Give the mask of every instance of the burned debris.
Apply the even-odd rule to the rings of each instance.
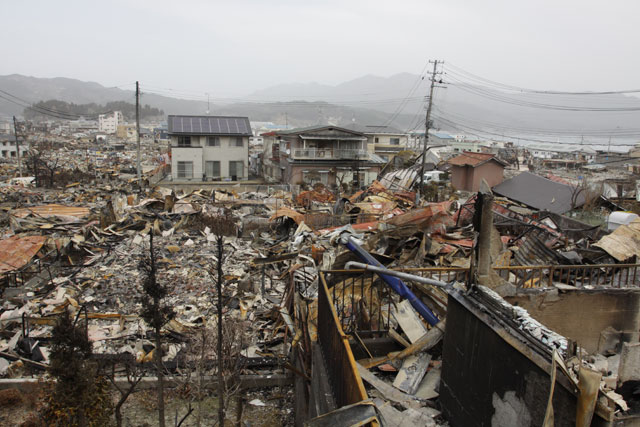
[[[93,399],[110,392],[116,424],[133,423],[132,400],[154,388],[152,409],[162,426],[170,417],[191,426],[217,417],[219,425],[272,410],[280,425],[332,425],[541,425],[553,418],[556,425],[631,425],[640,415],[640,404],[636,395],[640,318],[639,219],[631,215],[611,215],[610,226],[585,221],[585,209],[609,213],[639,207],[623,199],[624,207],[604,196],[593,197],[582,187],[526,172],[501,182],[504,174],[513,172],[506,162],[491,155],[468,155],[446,162],[444,153],[429,155],[433,173],[420,179],[421,158],[402,151],[370,184],[291,186],[201,184],[193,188],[161,181],[166,166],[147,158],[153,170],[142,182],[123,173],[127,166],[111,163],[101,169],[61,167],[49,180],[2,186],[0,257],[2,308],[0,312],[0,386],[21,389],[55,377],[62,388],[60,327],[76,337],[75,370]],[[472,191],[451,187],[449,170],[456,182],[469,181]],[[461,167],[473,166],[470,178],[460,178]],[[481,174],[492,174],[493,191]]]

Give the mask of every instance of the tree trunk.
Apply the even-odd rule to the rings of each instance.
[[[216,285],[217,289],[217,310],[218,314],[217,335],[217,348],[218,370],[217,376],[218,380],[218,398],[219,402],[218,415],[219,426],[223,427],[225,418],[224,403],[223,363],[222,346],[222,313],[222,292],[223,270],[223,253],[224,237],[220,235],[217,238],[217,253],[218,257],[217,268],[217,281]]]
[[[156,335],[155,340],[155,352],[156,366],[158,381],[158,407],[159,427],[165,427],[165,418],[164,395],[164,379],[162,363],[162,355],[160,329],[162,328],[156,327],[155,331]],[[157,308],[157,299],[155,302]]]

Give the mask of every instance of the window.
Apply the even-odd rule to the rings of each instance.
[[[220,145],[220,138],[218,137],[214,137],[210,136],[208,137],[207,138],[207,146],[212,147],[219,147]]]
[[[206,161],[205,165],[205,169],[206,177],[210,177],[219,178],[220,176],[220,161]]]
[[[236,180],[243,177],[243,167],[244,165],[242,161],[230,161],[229,164],[229,176],[233,179],[231,180]]]
[[[191,137],[189,136],[179,136],[178,139],[178,147],[190,147],[191,145]]]
[[[178,169],[177,174],[178,178],[193,178],[193,162],[179,161],[177,163]]]
[[[244,146],[243,142],[243,138],[241,137],[235,137],[232,146],[238,147],[242,147]]]
[[[390,144],[393,145],[399,145],[400,143],[400,138],[390,138]]]
[[[374,143],[379,143],[379,139],[380,138],[376,137],[375,136]]]

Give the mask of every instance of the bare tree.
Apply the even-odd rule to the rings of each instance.
[[[60,158],[53,144],[49,141],[41,141],[30,149],[27,154],[25,160],[29,172],[33,174],[35,178],[37,187],[43,187],[52,188],[55,183],[55,174],[61,167]]]
[[[161,331],[162,327],[172,319],[175,314],[171,306],[164,304],[163,300],[167,295],[168,291],[167,288],[157,281],[157,276],[156,255],[153,245],[153,230],[149,233],[150,239],[150,252],[149,257],[141,260],[140,267],[145,274],[143,285],[144,294],[140,298],[143,306],[141,316],[149,326],[153,328],[155,333],[155,347],[154,354],[155,364],[158,382],[157,390],[159,427],[165,427],[164,386],[164,370],[162,362],[162,342]]]
[[[223,267],[225,260],[231,255],[225,252],[225,237],[232,236],[236,236],[238,228],[231,214],[230,210],[226,209],[221,213],[214,216],[210,216],[203,218],[202,222],[203,226],[208,227],[215,237],[214,241],[216,248],[216,257],[215,268],[209,272],[214,279],[217,293],[217,327],[216,350],[218,362],[217,374],[218,384],[218,398],[219,402],[218,415],[218,421],[220,426],[224,426],[225,412],[225,398],[224,372],[225,370],[223,354],[223,309],[222,292],[224,281],[224,274]]]
[[[144,376],[144,371],[135,365],[135,361],[128,361],[124,363],[127,382],[127,386],[119,385],[116,380],[115,367],[115,363],[111,365],[112,371],[107,377],[114,387],[120,394],[120,398],[114,408],[117,427],[122,427],[122,415],[121,411],[122,407],[128,398],[134,391],[137,386]]]

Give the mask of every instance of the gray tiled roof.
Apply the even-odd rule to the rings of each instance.
[[[168,133],[173,134],[217,135],[237,135],[250,136],[252,135],[250,123],[247,117],[206,116],[192,116],[170,115],[168,118]]]

